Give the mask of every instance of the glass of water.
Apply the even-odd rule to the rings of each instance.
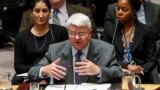
[[[11,90],[11,79],[10,74],[12,73],[6,72],[2,72],[4,73],[0,73],[0,90]]]
[[[30,85],[30,90],[39,90],[39,83],[37,82],[31,82]]]

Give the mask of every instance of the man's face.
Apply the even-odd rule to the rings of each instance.
[[[91,36],[91,31],[92,33],[91,29],[87,28],[89,27],[82,26],[70,25],[68,29],[70,30],[68,30],[69,40],[71,44],[76,50],[81,51],[87,46],[90,40]]]
[[[63,5],[65,0],[49,0],[50,3],[53,9],[58,9]]]

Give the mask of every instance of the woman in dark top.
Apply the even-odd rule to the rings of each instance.
[[[44,56],[48,49],[48,46],[51,44],[63,41],[67,39],[68,39],[67,31],[65,27],[60,26],[56,25],[49,25],[48,21],[50,13],[50,2],[49,4],[48,0],[33,0],[33,2],[31,4],[31,15],[34,21],[34,25],[28,29],[23,32],[19,33],[16,38],[15,47],[15,56],[14,67],[16,72],[15,76],[13,78],[12,83],[15,84],[21,83],[25,80],[24,79],[23,77],[17,77],[16,75],[19,74],[23,73],[27,73],[32,66],[38,63],[40,59]]]
[[[151,72],[152,72],[156,65],[155,64],[155,38],[152,31],[149,27],[145,25],[140,23],[135,17],[136,13],[139,9],[141,4],[139,1],[140,0],[118,0],[117,5],[116,11],[116,15],[118,20],[117,23],[117,27],[115,24],[115,30],[111,29],[110,30],[110,26],[105,26],[103,37],[103,40],[111,43],[115,46],[116,52],[116,57],[118,61],[121,65],[123,69],[123,71],[129,73],[133,72],[141,77],[142,81],[142,83],[157,83],[152,79],[155,77],[159,78],[158,77],[157,71],[154,75],[155,76],[151,76]]]

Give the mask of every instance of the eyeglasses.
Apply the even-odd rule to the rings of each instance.
[[[76,37],[77,34],[79,36],[82,37],[88,34],[88,32],[79,32],[69,31],[69,35],[73,37]]]

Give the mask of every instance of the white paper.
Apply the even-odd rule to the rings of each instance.
[[[20,74],[15,75],[17,76],[22,76],[27,77],[28,73],[24,73]]]
[[[106,90],[112,85],[110,84],[94,84],[88,83],[90,84],[84,83],[86,84],[74,85],[68,84],[67,83],[66,88],[65,90]],[[64,90],[65,87],[65,85],[48,85],[45,90]]]

